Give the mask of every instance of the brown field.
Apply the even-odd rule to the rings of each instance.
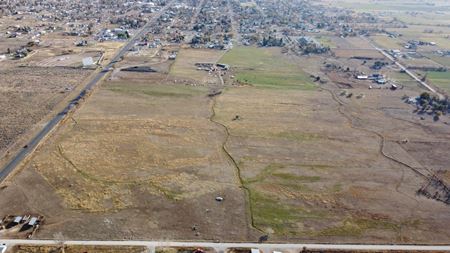
[[[331,37],[336,47],[332,49],[332,51],[336,57],[340,58],[363,57],[371,58],[376,59],[383,59],[383,55],[382,55],[376,50],[365,40],[359,37],[347,37],[349,38]]]
[[[410,58],[408,59],[402,59],[401,61],[406,67],[411,69],[434,68],[441,68],[441,67],[445,68],[445,66],[435,62],[429,59],[425,58]]]
[[[345,38],[337,37],[331,37],[332,40],[338,49],[356,49],[360,50],[364,49],[373,50],[372,46],[368,43],[368,41],[360,37],[349,37]]]
[[[383,57],[377,50],[371,49],[332,49],[332,51],[335,55],[336,57],[347,58],[356,57],[363,58],[382,59]]]
[[[57,50],[40,50],[31,56],[27,57],[26,61],[29,66],[49,67],[82,67],[82,59],[88,57],[92,57],[94,62],[98,60],[101,56],[101,52],[97,51],[85,52],[62,51],[58,52]]]
[[[307,63],[304,58],[287,57],[275,53],[276,49],[239,48],[241,54],[231,54],[222,58],[234,68],[224,79],[228,81],[224,88],[215,75],[195,70],[194,62],[219,61],[222,51],[181,50],[169,72],[130,74],[116,71],[58,130],[35,154],[29,163],[0,189],[0,215],[34,212],[47,217],[36,238],[51,238],[59,230],[68,239],[126,239],[252,241],[267,233],[270,241],[385,243],[446,243],[450,235],[448,205],[415,194],[427,182],[420,174],[435,170],[447,176],[449,157],[433,149],[446,150],[450,143],[450,129],[442,121],[434,122],[427,115],[423,121],[411,111],[415,109],[401,100],[402,95],[418,95],[419,89],[406,86],[403,90],[369,89],[362,85],[347,90],[355,95],[351,98],[339,95],[342,90],[331,81],[323,84],[312,83],[306,72],[318,71],[319,67],[299,68]],[[163,56],[124,60],[121,64],[135,65],[141,60],[152,66],[168,66]],[[232,85],[232,75],[245,79],[246,84]],[[248,73],[249,67],[262,74],[256,76]],[[207,95],[219,90],[223,93],[213,97]],[[307,58],[319,63],[321,58]],[[276,73],[296,73],[281,76]],[[225,199],[220,202],[215,199],[219,196]]]
[[[383,48],[390,50],[393,49],[402,49],[403,47],[402,43],[404,43],[403,41],[397,38],[393,38],[389,37],[386,35],[376,35],[370,37],[373,42],[380,47]]]
[[[84,253],[88,252],[103,253],[142,253],[147,252],[147,248],[138,246],[88,246],[73,245],[64,247],[64,252],[71,253]],[[18,245],[20,246],[15,246],[7,252],[14,253],[52,253],[61,252],[61,246],[46,246],[24,245]]]
[[[1,110],[0,117],[1,124],[0,125],[0,155],[24,134],[32,128],[48,114],[66,95],[86,78],[92,72],[87,70],[63,68],[16,67],[10,66],[0,67],[0,106]]]
[[[203,83],[208,81],[212,77],[205,71],[199,71],[194,64],[197,63],[214,63],[218,61],[224,53],[224,51],[211,50],[207,49],[182,49],[179,53],[177,58],[171,68],[170,73],[173,76],[186,78],[187,77],[199,81]]]
[[[245,240],[248,236],[245,207],[239,204],[245,202],[244,193],[240,190],[232,164],[222,151],[221,145],[224,140],[224,129],[209,120],[211,103],[207,96],[208,88],[176,84],[174,79],[160,74],[142,74],[141,79],[123,80],[119,75],[113,80],[104,84],[101,90],[66,123],[51,142],[39,151],[32,165],[15,179],[31,179],[42,188],[33,192],[40,192],[49,202],[39,204],[39,209],[47,215],[47,228],[40,231],[42,238],[51,237],[54,229],[62,230],[63,234],[73,238],[81,236],[89,240],[101,234],[106,238],[192,238],[229,238],[233,240]],[[24,203],[19,200],[2,212],[16,212],[24,208]],[[228,200],[222,203],[214,201],[217,196],[222,196]],[[30,201],[25,209],[33,209],[36,202]],[[199,226],[197,232],[190,230],[193,225]],[[16,192],[13,185],[4,190]],[[28,172],[41,176],[29,178]],[[139,218],[135,220],[123,219],[130,216]],[[80,234],[80,227],[85,227],[86,231]],[[56,196],[48,198],[49,193]],[[169,223],[166,217],[172,217]],[[44,199],[37,197],[39,202]]]

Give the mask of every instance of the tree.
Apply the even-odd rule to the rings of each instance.
[[[429,93],[428,92],[424,92],[420,95],[420,99],[423,100],[427,101],[430,100],[430,96],[431,97]]]

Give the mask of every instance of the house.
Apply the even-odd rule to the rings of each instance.
[[[385,84],[387,83],[386,79],[382,78],[381,79],[377,79],[376,82],[378,84],[382,84],[380,85]]]
[[[177,56],[177,54],[175,53],[173,53],[169,55],[168,59],[171,60],[175,60]]]
[[[368,78],[368,76],[366,75],[358,75],[356,78],[359,80],[367,80]]]
[[[13,221],[13,223],[19,224],[22,220],[24,218],[21,216],[16,216]]]
[[[34,217],[32,217],[28,223],[29,226],[35,226],[37,224],[38,218]]]

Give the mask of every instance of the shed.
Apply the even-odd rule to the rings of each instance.
[[[83,58],[82,63],[83,63],[83,67],[86,67],[94,65],[94,62],[92,57],[85,57],[87,58]]]
[[[29,226],[35,226],[38,220],[38,218],[36,217],[32,217],[28,223]]]
[[[378,79],[376,82],[379,84],[385,84],[388,82],[384,79]]]
[[[13,222],[16,223],[20,223],[21,222],[23,217],[21,216],[17,216],[15,217]]]
[[[359,75],[358,74],[357,79],[361,80],[365,80],[369,78],[368,77],[367,75]]]
[[[252,248],[251,251],[251,253],[260,253],[260,250],[255,248]]]

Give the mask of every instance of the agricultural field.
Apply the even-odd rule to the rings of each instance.
[[[336,1],[326,0],[322,0],[321,2],[336,6],[361,12],[401,12],[416,11],[429,12],[438,11],[445,12],[450,11],[450,7],[447,1],[441,0],[433,1],[433,4],[427,4],[426,2],[422,2],[407,0],[401,0],[385,1],[381,0],[369,1],[347,0],[340,0]]]
[[[423,53],[421,54],[435,62],[444,66],[448,68],[450,68],[450,56],[439,56],[433,53]]]
[[[196,248],[170,247],[178,244],[155,243],[145,247],[74,246],[75,240],[181,242],[230,242],[411,245],[448,245],[450,236],[450,114],[448,98],[450,91],[450,0],[365,0],[271,1],[257,0],[204,1],[200,0],[144,1],[52,1],[10,0],[0,5],[0,166],[12,161],[0,174],[0,239],[54,239],[54,245],[8,245],[8,253],[95,252],[118,252],[193,253]],[[215,248],[206,248],[205,253],[250,253],[249,248],[227,248],[221,244]],[[286,248],[282,253],[316,252],[320,250]],[[87,56],[97,63],[86,69],[81,63]],[[267,253],[271,246],[266,245],[261,252]]]
[[[450,94],[450,72],[428,72],[427,75],[427,79],[431,81],[432,84],[443,90],[449,94]]]
[[[450,235],[448,229],[448,209],[444,204],[415,194],[427,182],[417,173],[430,166],[447,171],[448,156],[439,156],[429,159],[435,141],[446,147],[450,142],[445,136],[450,134],[444,123],[422,120],[410,112],[415,109],[401,100],[404,95],[415,96],[419,91],[406,86],[403,90],[377,89],[370,90],[361,86],[344,89],[356,96],[342,96],[343,90],[330,81],[313,82],[310,74],[319,74],[324,58],[286,55],[278,48],[236,47],[227,52],[210,50],[200,54],[195,49],[180,49],[176,61],[168,61],[165,54],[129,55],[120,63],[122,67],[138,64],[155,68],[157,72],[129,74],[117,68],[79,109],[70,116],[24,167],[0,189],[0,215],[23,213],[32,210],[46,217],[45,223],[36,235],[37,238],[53,238],[57,230],[67,238],[82,239],[119,239],[254,241],[266,233],[271,241],[345,242],[374,243],[445,242]],[[232,70],[223,74],[224,85],[216,73],[196,69],[196,62],[217,62],[229,64]],[[410,82],[405,76],[397,73],[393,78]]]
[[[402,176],[397,172],[403,170],[379,155],[377,137],[369,131],[357,128],[349,123],[346,117],[333,110],[336,106],[327,92],[310,92],[301,94],[290,91],[269,92],[264,90],[256,91],[249,88],[243,88],[239,90],[229,91],[219,99],[217,115],[224,123],[238,111],[242,120],[228,123],[229,130],[232,137],[228,145],[230,152],[235,158],[240,168],[244,184],[249,191],[253,222],[256,228],[267,232],[279,240],[286,238],[321,238],[326,241],[338,238],[340,242],[357,238],[376,238],[386,241],[418,240],[414,231],[427,230],[419,217],[408,216],[405,220],[404,214],[409,212],[407,206],[415,206],[416,202],[404,197],[403,193],[414,184],[414,176],[406,171],[407,179],[401,179],[401,186],[396,188],[395,178]],[[401,201],[405,208],[391,209],[396,201]],[[370,184],[362,175],[370,171]],[[368,200],[371,204],[370,210],[363,207]],[[293,118],[302,118],[302,124],[298,124]],[[366,119],[368,124],[373,125],[373,119]],[[388,120],[377,114],[378,119]],[[326,124],[327,120],[334,124]],[[393,182],[386,181],[389,177]],[[350,178],[342,175],[352,175]]]
[[[379,52],[372,47],[368,41],[362,38],[358,37],[341,38],[339,37],[331,37],[333,42],[336,47],[332,47],[331,50],[334,54],[335,57],[342,58],[346,58],[357,57],[366,58],[381,59],[384,57]]]
[[[170,69],[170,73],[172,76],[185,78],[188,77],[197,81],[202,82],[207,82],[210,78],[210,74],[205,71],[198,71],[194,63],[216,63],[221,58],[225,51],[221,51],[205,49],[201,50],[197,49],[182,49],[177,56],[175,62]]]
[[[262,49],[251,47],[237,47],[224,56],[220,61],[221,62],[231,65],[236,71],[236,80],[243,84],[248,84],[258,88],[287,89],[293,89],[308,90],[315,89],[315,85],[313,84],[309,75],[300,69],[298,67],[295,63],[281,56],[279,49]]]
[[[400,49],[403,47],[402,42],[402,41],[396,38],[392,38],[385,35],[377,35],[369,37],[374,41],[374,43],[377,45],[382,48],[388,49],[389,50],[396,49]]]
[[[331,48],[336,48],[337,46],[335,42],[333,41],[333,37],[327,36],[316,36],[315,39],[324,46]]]
[[[81,237],[91,239],[104,234],[104,239],[119,238],[226,238],[233,240],[245,240],[248,235],[245,207],[241,205],[245,200],[236,178],[236,172],[229,159],[222,151],[222,145],[225,138],[225,129],[211,120],[213,103],[208,97],[209,87],[187,85],[190,81],[183,82],[160,73],[142,73],[127,79],[128,73],[118,72],[112,80],[105,82],[99,91],[60,129],[55,137],[37,153],[30,165],[16,180],[31,180],[40,187],[34,191],[44,196],[38,200],[49,199],[45,204],[40,203],[40,210],[46,213],[49,230],[41,229],[42,238],[51,237],[55,229],[72,238]],[[1,212],[16,212],[24,207],[20,200]],[[214,199],[220,195],[228,201],[221,203]],[[12,185],[5,191],[16,191]],[[29,208],[34,208],[34,202],[28,202]],[[87,231],[80,233],[79,227],[84,227]],[[192,226],[197,226],[198,230],[192,231]],[[29,173],[40,176],[31,178]],[[125,217],[137,217],[131,220]]]

